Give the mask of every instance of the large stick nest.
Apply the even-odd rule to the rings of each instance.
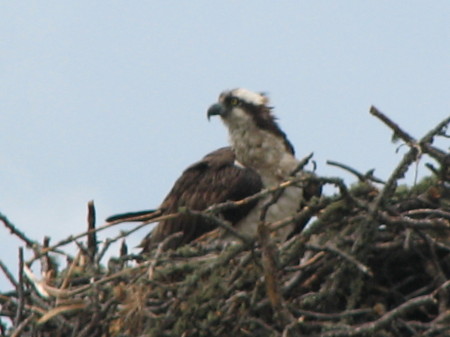
[[[359,182],[348,188],[340,178],[310,177],[316,183],[335,186],[337,191],[334,195],[314,198],[298,213],[276,225],[281,226],[292,221],[309,220],[307,228],[279,245],[273,241],[268,224],[260,223],[257,238],[238,240],[232,244],[218,240],[218,230],[176,250],[164,250],[165,245],[174,237],[169,237],[146,256],[128,254],[124,241],[118,255],[109,259],[105,267],[101,262],[111,243],[125,238],[133,231],[123,232],[101,245],[97,243],[96,232],[117,223],[95,228],[95,212],[93,204],[89,204],[88,231],[61,241],[51,246],[47,237],[42,244],[30,239],[0,213],[0,221],[33,252],[33,258],[25,262],[22,247],[19,252],[19,275],[16,279],[1,260],[0,267],[15,289],[0,295],[3,335],[16,336],[323,336],[450,336],[450,155],[432,144],[435,137],[444,137],[450,118],[443,121],[421,139],[415,140],[379,111],[373,107],[370,112],[383,121],[410,147],[387,181],[383,182],[375,178],[372,171],[362,174],[342,164],[333,163],[355,174]],[[398,182],[410,166],[425,156],[434,162],[427,164],[432,174],[412,187],[398,186]],[[66,245],[75,241],[79,248],[78,254],[69,258],[66,267],[56,266],[53,257],[57,254],[69,255],[63,250]],[[232,205],[217,205],[202,213],[213,218],[218,209]],[[43,274],[37,277],[33,271],[39,263]]]

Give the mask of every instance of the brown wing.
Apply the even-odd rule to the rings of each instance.
[[[207,155],[200,161],[187,168],[176,182],[171,190],[161,205],[160,209],[165,214],[176,213],[181,206],[194,210],[203,210],[211,205],[229,200],[240,200],[261,190],[262,184],[260,176],[251,169],[235,166],[235,156],[231,148],[225,146]],[[179,240],[172,240],[168,248],[174,248],[191,241],[205,233],[214,229],[215,225],[198,216],[183,215],[173,219],[164,221],[159,223],[142,244],[144,251],[148,251],[156,244],[172,233],[179,232],[184,233]],[[234,224],[245,216],[254,207],[255,203],[224,212],[223,216]]]

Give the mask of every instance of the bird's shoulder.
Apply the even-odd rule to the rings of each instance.
[[[262,187],[261,177],[253,170],[242,166],[236,163],[233,150],[229,147],[224,147],[210,153],[199,161],[189,166],[176,181],[173,187],[162,204],[162,208],[168,208],[184,206],[197,210],[201,210],[213,204],[230,200],[238,200],[258,192]]]

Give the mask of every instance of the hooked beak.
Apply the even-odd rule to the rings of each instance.
[[[209,108],[207,112],[207,117],[209,121],[210,119],[211,118],[209,117],[218,115],[223,117],[226,111],[225,107],[221,104],[219,103],[215,103]]]

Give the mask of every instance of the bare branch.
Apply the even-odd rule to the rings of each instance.
[[[436,295],[443,289],[447,289],[450,285],[450,281],[448,281],[429,295],[420,296],[412,299],[404,303],[381,316],[378,320],[363,324],[357,327],[344,327],[335,329],[335,330],[322,334],[323,337],[343,337],[358,336],[372,334],[385,326],[394,319],[405,314],[414,309],[421,306],[432,305],[436,304]]]
[[[95,227],[96,225],[96,216],[94,203],[95,202],[91,201],[88,204],[88,213],[87,220],[88,224],[87,239],[87,249],[89,258],[91,263],[95,262],[95,256],[98,250],[97,245],[97,239]]]
[[[402,139],[407,143],[409,144],[416,143],[416,140],[406,132],[401,129],[398,125],[390,119],[384,114],[375,107],[373,105],[370,109],[370,113],[381,120],[383,122],[390,128],[394,131],[394,134],[398,137]]]
[[[0,214],[0,221],[4,223],[5,227],[9,229],[11,233],[15,235],[21,239],[26,245],[28,247],[35,249],[39,246],[37,242],[29,238],[12,223],[10,222],[6,216],[1,213]]]
[[[357,177],[359,181],[363,182],[366,181],[372,181],[378,183],[385,184],[385,182],[380,179],[373,176],[373,174],[374,170],[370,170],[364,174],[363,174],[359,172],[355,169],[349,166],[335,161],[327,160],[327,164],[341,168],[351,173]]]

